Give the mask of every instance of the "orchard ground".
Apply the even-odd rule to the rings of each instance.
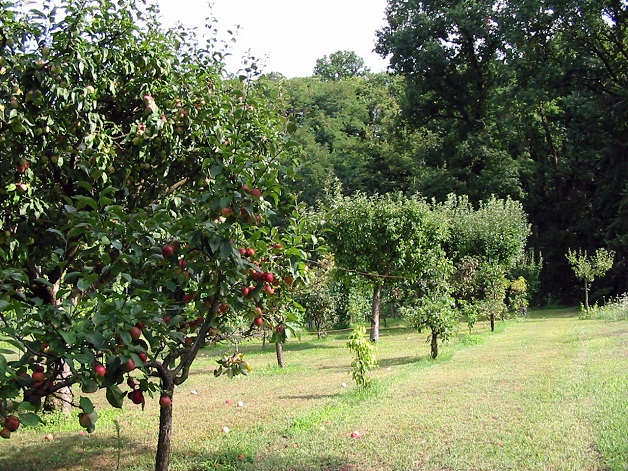
[[[347,332],[332,333],[322,341],[306,334],[301,342],[285,344],[286,369],[277,369],[273,346],[250,342],[242,348],[255,371],[247,378],[213,378],[212,371],[223,349],[204,351],[195,364],[194,373],[175,393],[172,471],[253,469],[258,470],[469,470],[628,470],[628,373],[628,321],[579,320],[576,310],[533,311],[529,318],[498,323],[494,334],[481,322],[471,334],[462,329],[458,337],[444,345],[436,362],[428,359],[430,349],[425,336],[400,325],[382,329],[374,387],[368,392],[360,392],[352,385],[348,372],[352,358],[346,347]],[[86,437],[75,416],[70,421],[54,417],[37,429],[22,428],[0,444],[0,471],[49,470],[151,470],[154,465],[154,444],[158,432],[159,398],[147,400],[146,409],[128,404],[124,410],[113,410],[102,396],[94,395],[100,416],[96,432]]]

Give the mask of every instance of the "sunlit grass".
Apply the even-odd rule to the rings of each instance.
[[[188,381],[175,391],[172,471],[223,470],[471,470],[625,470],[628,462],[628,419],[627,400],[628,322],[581,321],[576,310],[532,312],[529,319],[498,322],[494,334],[481,322],[471,334],[463,328],[459,337],[444,345],[437,361],[430,360],[426,332],[420,334],[396,323],[382,333],[372,388],[359,391],[351,382],[349,372],[352,357],[346,346],[348,331],[285,346],[287,369],[277,368],[273,345],[253,343],[241,347],[255,368],[249,378],[213,378],[212,370],[223,349],[204,352]],[[145,412],[133,404],[120,411],[109,408],[101,395],[94,395],[100,415],[96,433],[82,437],[76,418],[53,417],[35,430],[22,429],[0,444],[0,470],[116,470],[118,450],[123,470],[144,471],[152,469],[158,426],[157,399],[148,400]],[[53,433],[56,440],[46,443],[44,434]],[[120,424],[120,442],[116,434],[115,422]]]

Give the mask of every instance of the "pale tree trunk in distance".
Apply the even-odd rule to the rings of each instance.
[[[380,282],[376,282],[374,288],[372,305],[371,324],[370,339],[373,343],[379,341],[380,314],[381,301],[382,285]]]
[[[284,354],[283,350],[283,346],[282,342],[277,341],[275,344],[277,361],[279,367],[284,368],[285,366]]]

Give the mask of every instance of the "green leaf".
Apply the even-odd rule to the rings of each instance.
[[[63,338],[66,344],[70,345],[74,345],[76,342],[76,333],[73,331],[60,331],[60,334]]]
[[[18,412],[25,412],[23,413],[29,412],[33,412],[37,411],[37,407],[34,405],[28,402],[23,402],[19,404],[18,408]]]
[[[218,165],[213,165],[210,169],[210,175],[213,179],[214,178],[222,173],[223,167]]]
[[[92,413],[94,410],[94,406],[92,402],[89,398],[81,396],[79,401],[80,407],[85,413]]]
[[[85,333],[85,340],[94,346],[95,349],[100,350],[104,347],[105,341],[105,337],[99,332],[93,331]]]
[[[26,413],[18,413],[21,424],[28,427],[34,427],[43,422],[37,414],[30,412]]]
[[[97,211],[99,210],[99,207],[96,201],[92,198],[84,196],[77,196],[73,197],[78,201],[77,209],[81,209],[87,206],[88,206]]]
[[[106,397],[109,404],[116,408],[122,408],[124,398],[125,394],[117,385],[113,384],[114,385],[109,385],[106,389]]]

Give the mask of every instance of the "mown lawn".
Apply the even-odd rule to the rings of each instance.
[[[249,378],[215,379],[211,373],[220,350],[207,352],[197,363],[193,376],[175,392],[174,451],[172,465],[174,471],[211,470],[579,470],[628,470],[628,321],[579,320],[575,310],[533,312],[530,318],[499,323],[493,334],[482,323],[471,335],[462,330],[458,339],[445,345],[437,361],[428,360],[429,346],[424,335],[399,327],[382,331],[375,385],[371,392],[356,392],[348,374],[351,356],[345,345],[348,332],[335,333],[320,341],[311,337],[285,347],[288,367],[284,370],[277,369],[272,346],[263,351],[258,343],[243,347],[255,369]],[[22,429],[0,444],[0,471],[51,470],[113,470],[151,470],[158,425],[157,399],[148,402],[145,411],[131,404],[122,411],[112,410],[101,397],[97,399],[101,416],[95,434],[83,436],[77,420],[49,420],[49,424],[34,430]],[[54,433],[54,441],[44,440],[46,433]],[[360,438],[351,438],[351,431],[360,431]],[[231,431],[226,434],[221,431],[226,425]]]

